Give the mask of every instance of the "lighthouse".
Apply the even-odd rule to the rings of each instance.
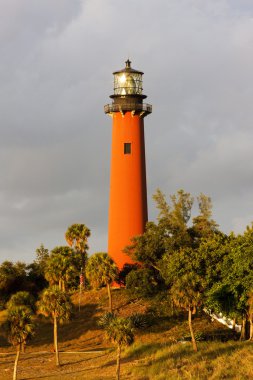
[[[111,156],[110,179],[109,212],[108,239],[108,254],[115,262],[119,269],[122,269],[125,264],[132,264],[133,262],[129,256],[123,252],[124,248],[131,243],[131,239],[135,236],[143,233],[148,219],[147,202],[146,172],[145,155],[144,122],[144,117],[152,112],[152,106],[142,102],[146,97],[142,92],[142,78],[143,72],[135,70],[131,66],[131,62],[127,59],[125,68],[113,73],[114,77],[114,94],[110,96],[112,103],[104,106],[105,113],[112,117],[112,137]]]

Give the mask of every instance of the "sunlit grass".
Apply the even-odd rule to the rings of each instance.
[[[199,343],[199,351],[196,353],[193,352],[191,344],[188,342],[184,344],[179,343],[167,345],[152,344],[140,345],[136,344],[132,347],[125,351],[125,358],[131,359],[135,364],[132,370],[132,375],[134,379],[156,380],[175,379],[198,379],[202,380],[235,379],[253,379],[253,344],[246,342],[231,342],[227,343],[215,342],[207,342]]]

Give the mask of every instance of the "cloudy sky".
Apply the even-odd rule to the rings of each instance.
[[[109,96],[113,91],[113,71],[123,68],[128,57],[132,60],[132,67],[144,71],[144,93],[148,95],[147,102],[153,105],[153,113],[145,119],[147,174],[149,202],[149,219],[154,220],[157,214],[151,197],[157,187],[169,196],[182,188],[195,196],[202,192],[212,197],[214,217],[224,232],[234,231],[241,232],[253,219],[253,72],[253,0],[8,0],[0,0],[0,228],[0,262],[7,259],[31,262],[35,257],[34,251],[42,242],[48,249],[65,244],[64,233],[71,223],[84,223],[91,229],[90,252],[107,251],[107,223],[111,130],[111,119],[103,113],[103,105],[110,102]]]

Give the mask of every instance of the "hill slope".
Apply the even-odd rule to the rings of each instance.
[[[180,342],[180,339],[189,335],[187,321],[184,315],[173,317],[165,317],[156,312],[153,321],[153,325],[143,331],[137,333],[134,345],[126,349],[123,355],[122,366],[122,379],[209,379],[248,379],[253,378],[253,350],[252,343],[230,341],[226,343],[218,342],[199,342],[199,353],[192,352],[191,343],[186,340]],[[76,306],[76,312],[73,320],[68,324],[59,327],[59,343],[61,367],[56,369],[54,354],[52,349],[53,331],[52,324],[44,318],[37,318],[37,328],[36,335],[27,347],[26,353],[21,355],[18,371],[18,379],[80,379],[84,378],[94,380],[113,379],[115,374],[115,353],[112,345],[105,340],[104,333],[97,325],[98,318],[107,310],[107,297],[105,289],[82,293],[79,312],[79,294],[73,295],[73,301]],[[149,301],[137,300],[129,298],[124,290],[113,290],[113,301],[115,310],[121,315],[126,316],[138,312],[145,313],[153,307]],[[231,337],[231,331],[211,320],[206,316],[195,317],[193,324],[195,331],[210,339]],[[0,379],[11,379],[15,352],[5,339],[1,330],[0,337]],[[159,303],[154,306],[159,311]]]

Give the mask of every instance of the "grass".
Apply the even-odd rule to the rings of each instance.
[[[248,342],[229,341],[225,343],[214,340],[222,336],[231,337],[231,331],[204,316],[196,317],[193,322],[194,330],[208,337],[213,337],[214,341],[198,343],[199,351],[194,354],[190,341],[178,342],[181,338],[189,335],[186,316],[181,315],[176,317],[155,316],[153,325],[147,329],[136,333],[136,343],[124,350],[122,361],[122,379],[146,380],[181,379],[212,379],[253,379],[253,344]],[[113,379],[115,375],[115,349],[105,340],[103,331],[98,328],[97,321],[102,314],[108,309],[107,304],[106,290],[85,292],[81,300],[81,309],[79,313],[78,308],[79,294],[74,295],[73,300],[76,305],[76,313],[74,319],[68,324],[59,327],[59,343],[61,367],[57,369],[52,348],[53,325],[46,318],[37,318],[37,328],[35,337],[29,344],[25,353],[21,355],[18,371],[18,379],[26,380],[31,379],[55,380],[76,379],[102,380]],[[135,312],[146,312],[149,308],[149,302],[132,299],[128,297],[124,290],[113,290],[114,307],[123,316],[129,315]],[[8,380],[12,378],[15,350],[8,343],[0,329],[0,379]],[[4,322],[6,316],[6,312],[0,312],[0,324]]]
[[[199,351],[195,354],[190,343],[186,342],[185,344],[156,345],[136,345],[128,349],[125,353],[125,360],[137,360],[136,365],[131,374],[133,379],[153,380],[180,379],[199,379],[203,380],[234,379],[253,379],[253,347],[252,343],[246,342],[228,342],[224,343],[216,342],[203,342],[199,344]]]

